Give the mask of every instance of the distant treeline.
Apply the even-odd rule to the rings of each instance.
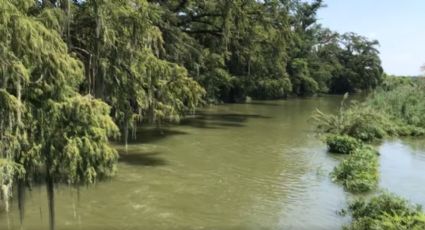
[[[322,0],[309,1],[291,0],[268,0],[264,1],[246,0],[191,1],[186,0],[174,1],[150,0],[150,6],[160,16],[153,20],[151,26],[160,30],[163,41],[158,57],[187,68],[188,72],[207,92],[207,99],[229,102],[240,101],[247,96],[260,99],[282,98],[290,94],[301,95],[311,95],[317,93],[342,93],[374,88],[380,83],[383,72],[377,50],[378,42],[353,33],[339,34],[321,26],[317,21],[316,13],[324,5]]]

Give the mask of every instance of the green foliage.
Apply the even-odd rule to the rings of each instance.
[[[337,93],[354,92],[360,90],[367,90],[376,88],[382,81],[384,76],[379,57],[379,51],[375,48],[380,44],[375,40],[371,41],[364,37],[353,33],[347,33],[342,35],[339,42],[342,43],[342,50],[337,54],[342,68],[337,69],[334,73],[334,77],[330,81],[330,92]]]
[[[378,109],[369,99],[363,103],[352,103],[349,108],[341,107],[339,113],[335,115],[331,114],[325,114],[318,110],[316,112],[313,117],[317,124],[317,132],[322,133],[326,133],[342,135],[347,135],[366,142],[370,142],[382,139],[387,136],[406,136],[411,135],[416,136],[424,133],[422,128],[407,124],[391,115],[383,109]]]
[[[378,183],[379,175],[378,169],[379,165],[378,158],[378,154],[373,148],[369,146],[365,146],[357,149],[353,152],[336,167],[332,173],[333,180],[340,182],[344,187],[348,191],[357,193],[358,192],[366,192],[370,191],[376,187]]]
[[[4,210],[9,212],[9,208],[8,201],[12,196],[13,186],[16,178],[21,178],[25,174],[25,170],[21,165],[9,160],[1,159],[0,157],[0,204],[3,203],[4,205]],[[0,209],[1,211],[1,206]]]
[[[348,154],[354,152],[356,149],[361,148],[362,144],[360,141],[352,137],[345,135],[329,135],[327,136],[326,137],[326,143],[330,152],[335,153]]]
[[[49,146],[51,153],[50,158],[51,164],[49,169],[50,173],[55,181],[71,184],[78,184],[83,183],[87,184],[94,183],[96,179],[111,176],[115,173],[118,156],[117,151],[108,144],[108,137],[114,136],[118,133],[118,129],[109,115],[110,111],[109,107],[104,103],[87,96],[76,96],[61,102],[51,104],[49,123],[52,127],[47,138],[46,142],[52,144]]]
[[[169,61],[184,66],[188,71],[206,90],[210,101],[241,101],[247,96],[263,99],[283,98],[290,94],[303,95],[311,95],[321,92],[343,93],[374,88],[381,82],[382,70],[376,47],[378,43],[352,33],[340,35],[318,25],[316,14],[323,5],[323,0],[307,1],[288,0],[284,1],[258,1],[252,0],[220,1],[165,1],[155,0],[150,2],[157,4],[155,8],[161,15],[161,20],[157,21],[164,38],[164,52],[161,56]]]
[[[343,229],[352,230],[369,229],[374,230],[383,229],[396,230],[425,229],[425,215],[419,206],[413,206],[403,199],[391,194],[386,193],[373,197],[370,201],[360,200],[354,202],[349,206],[349,210],[351,213],[354,221],[348,226]]]
[[[75,135],[79,137],[85,136],[88,143],[95,143],[100,149],[108,145],[108,137],[112,135],[115,126],[109,117],[109,110],[108,106],[92,98],[79,96],[77,88],[83,79],[83,71],[82,64],[73,56],[68,54],[67,46],[55,30],[48,28],[34,17],[27,15],[26,8],[22,11],[11,3],[12,1],[2,0],[0,10],[2,14],[1,27],[4,33],[1,44],[11,44],[11,47],[3,47],[1,55],[3,75],[2,82],[3,87],[0,91],[1,115],[2,113],[0,138],[6,141],[13,141],[12,138],[19,142],[13,152],[9,152],[5,157],[18,163],[23,164],[28,178],[37,174],[32,170],[40,165],[49,166],[53,161],[61,170],[68,162],[64,158],[56,159],[63,151],[65,140]],[[108,152],[98,151],[98,158],[94,165],[102,163],[102,156]],[[67,122],[66,118],[75,119],[72,123]],[[60,139],[58,133],[63,134],[65,139]],[[89,163],[82,167],[93,167]],[[78,172],[83,174],[86,169],[82,169]],[[31,159],[39,159],[31,163]],[[68,110],[66,105],[73,108]],[[67,134],[66,129],[72,130]],[[76,122],[77,117],[81,125]],[[89,150],[96,152],[95,148]]]
[[[359,105],[355,105],[345,112],[343,116],[346,116],[346,123],[341,131],[342,133],[364,141],[371,141],[381,139],[387,135],[394,133],[397,128],[388,118],[385,114],[376,111],[370,108]]]
[[[0,0],[0,64],[0,156],[1,166],[0,181],[9,191],[12,183],[16,183],[20,185],[30,185],[34,179],[44,179],[48,189],[51,228],[54,228],[54,184],[64,182],[68,184],[94,183],[99,177],[113,175],[118,157],[116,151],[109,146],[108,139],[118,130],[109,115],[109,106],[99,100],[89,97],[82,97],[78,92],[79,87],[84,78],[83,64],[73,55],[68,53],[68,47],[56,29],[47,27],[50,23],[42,23],[43,18],[28,12],[39,5],[32,1],[22,1]],[[20,193],[24,188],[18,187]]]
[[[255,98],[265,99],[276,98],[283,98],[287,96],[291,90],[291,84],[290,80],[286,78],[281,78],[283,79],[269,79],[259,80],[257,84],[253,88],[251,92],[251,95],[255,96]]]
[[[411,129],[412,135],[418,135],[423,133],[423,130],[417,129],[413,131],[414,127],[425,128],[425,102],[423,99],[425,96],[425,82],[421,79],[412,80],[404,78],[389,77],[387,83],[381,88],[376,91],[372,95],[367,101],[368,105],[390,116],[394,119],[404,124],[407,130]]]
[[[310,77],[310,72],[308,66],[308,64],[306,60],[301,58],[296,58],[294,59],[293,59],[289,66],[291,79],[293,83],[293,92],[297,94],[314,94],[318,89],[318,84],[315,80]]]
[[[229,96],[230,91],[234,84],[237,79],[230,75],[230,74],[225,68],[225,60],[224,56],[210,51],[209,49],[204,49],[202,53],[202,58],[199,64],[196,64],[195,78],[205,89],[207,94],[206,96],[210,101],[215,102],[226,100]]]
[[[85,63],[86,71],[86,80],[84,86],[84,91],[104,100],[112,107],[112,116],[120,128],[126,142],[127,141],[129,130],[135,130],[137,123],[143,121],[159,124],[163,122],[177,122],[184,113],[191,112],[202,103],[205,92],[203,88],[189,76],[187,70],[179,65],[159,58],[164,52],[164,41],[161,30],[153,23],[158,21],[161,14],[160,9],[144,0],[124,1],[109,1],[91,0],[74,3],[74,12],[75,16],[70,31],[72,50],[79,54],[80,59]]]

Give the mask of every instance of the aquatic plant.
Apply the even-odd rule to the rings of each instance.
[[[376,187],[378,183],[379,176],[378,169],[379,165],[378,158],[378,154],[372,147],[368,146],[364,146],[355,150],[335,168],[331,174],[333,180],[341,183],[347,191],[358,193],[361,192],[366,192],[370,191]]]
[[[353,220],[351,224],[343,228],[346,230],[362,230],[367,229],[376,230],[380,229],[397,230],[425,229],[425,215],[419,206],[412,205],[406,200],[392,194],[384,193],[370,199],[369,201],[365,201],[364,199],[358,200],[349,205],[348,211],[351,213]]]
[[[362,143],[358,140],[354,138],[347,135],[338,135],[332,134],[327,136],[326,137],[326,143],[330,152],[335,153],[348,154],[354,151],[362,146]]]
[[[326,114],[317,109],[316,113],[312,116],[316,123],[316,131],[321,134],[326,133],[342,135],[347,135],[365,142],[370,142],[383,139],[384,137],[391,136],[417,136],[425,134],[424,128],[415,125],[404,120],[391,115],[391,113],[380,107],[375,107],[374,103],[369,100],[376,100],[374,99],[369,99],[362,103],[353,103],[347,108],[341,106],[340,110],[338,114]]]

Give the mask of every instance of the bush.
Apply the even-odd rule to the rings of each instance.
[[[368,107],[365,107],[361,105],[354,105],[353,107],[346,111],[345,115],[347,120],[345,125],[342,129],[342,133],[366,142],[370,142],[375,140],[379,140],[383,138],[388,135],[393,135],[391,134],[397,133],[397,126],[391,122],[389,118],[383,114],[376,111]]]
[[[320,133],[327,133],[343,135],[347,135],[362,141],[369,142],[376,140],[381,139],[387,135],[391,135],[397,133],[398,125],[394,124],[386,115],[375,110],[370,107],[357,103],[353,103],[348,109],[344,107],[345,96],[338,114],[335,115],[322,113],[321,111],[317,110],[313,117],[317,124],[316,131]]]
[[[328,135],[326,138],[326,142],[328,146],[329,151],[335,153],[348,154],[361,147],[362,146],[361,142],[354,138],[346,135]]]
[[[361,200],[356,201],[349,206],[349,211],[352,215],[353,221],[349,226],[343,227],[347,230],[360,230],[369,229],[374,230],[383,229],[396,230],[425,229],[425,216],[420,207],[411,205],[405,200],[391,194],[384,193],[378,196],[374,197],[369,201]]]
[[[329,114],[325,114],[320,111],[316,112],[313,117],[317,124],[316,129],[318,133],[327,133],[345,135],[352,137],[365,142],[370,142],[382,139],[387,136],[419,136],[425,134],[425,130],[421,127],[417,127],[408,124],[399,119],[392,117],[387,113],[382,110],[375,109],[372,105],[354,103],[347,109],[341,108],[340,113],[336,115]]]
[[[371,146],[366,146],[361,148],[357,149],[338,165],[331,174],[333,180],[341,183],[347,191],[358,193],[361,192],[366,192],[370,191],[376,187],[378,183],[379,176],[378,171],[379,164],[378,159],[378,154]]]

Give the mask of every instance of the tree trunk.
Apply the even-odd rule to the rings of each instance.
[[[46,185],[48,202],[49,214],[49,229],[51,230],[55,230],[55,213],[54,194],[54,182],[51,174],[49,168],[50,168],[50,164],[46,164]]]
[[[25,185],[23,180],[19,179],[17,184],[18,184],[17,190],[18,194],[18,206],[19,210],[20,224],[22,225],[23,223],[25,211],[24,207],[25,203]]]
[[[128,120],[125,120],[124,131],[124,136],[125,148],[126,153],[128,149],[128,139],[129,133]]]
[[[65,12],[66,18],[64,24],[64,36],[67,43],[68,47],[71,47],[70,29],[71,17],[71,11],[70,0],[62,0],[61,3],[61,7],[64,12]]]

